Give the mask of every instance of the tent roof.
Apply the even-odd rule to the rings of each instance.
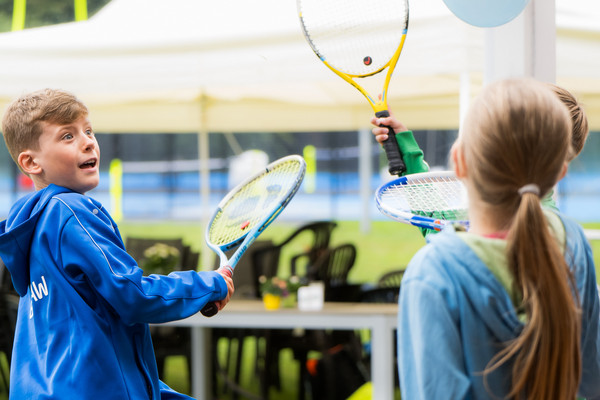
[[[294,0],[263,0],[256,2],[237,0],[210,2],[191,0],[113,0],[90,20],[0,34],[0,106],[22,93],[45,87],[60,87],[74,92],[89,106],[95,129],[100,132],[147,132],[250,131],[349,130],[367,127],[372,111],[360,94],[320,63],[302,36]],[[447,10],[442,0],[412,0],[408,38],[389,90],[389,104],[413,128],[454,128],[458,127],[460,82],[468,82],[469,93],[475,96],[482,84],[484,57],[484,30],[462,22]],[[594,129],[600,128],[600,7],[591,0],[557,0],[557,82],[576,93],[585,105]],[[381,76],[366,79],[372,93],[380,92]]]

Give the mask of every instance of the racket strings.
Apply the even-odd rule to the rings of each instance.
[[[287,204],[286,198],[291,198],[300,182],[301,171],[304,166],[297,161],[291,160],[276,165],[271,169],[253,179],[245,184],[222,205],[220,210],[214,217],[209,229],[208,240],[212,243],[219,246],[235,242],[244,236],[248,232],[255,228],[273,211],[283,207]],[[267,225],[272,220],[268,220],[261,225]]]
[[[446,177],[432,177],[427,178],[411,180],[404,184],[390,185],[382,196],[382,201],[392,208],[408,210],[412,213],[445,220],[467,220],[467,202],[464,187],[460,181]]]
[[[394,2],[378,0],[348,0],[328,1],[324,2],[320,0],[298,0],[298,6],[305,35],[314,51],[323,59],[339,70],[355,76],[366,76],[374,74],[384,68],[393,56],[400,44],[403,35],[408,23],[408,6],[404,0]]]

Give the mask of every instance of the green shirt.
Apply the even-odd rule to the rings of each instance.
[[[507,243],[505,239],[486,237],[464,231],[460,231],[456,234],[466,243],[488,268],[508,293],[516,309],[519,309],[521,302],[521,295],[515,289],[513,284],[514,280],[512,273],[509,269],[506,254],[506,247]],[[550,228],[553,234],[561,246],[563,253],[566,243],[566,236],[565,231],[559,216],[553,212],[545,209],[544,212]],[[520,318],[525,318],[523,311],[519,313]]]
[[[396,140],[407,170],[402,175],[414,174],[416,173],[429,172],[429,165],[424,161],[423,152],[414,138],[412,131],[404,131],[396,134]]]

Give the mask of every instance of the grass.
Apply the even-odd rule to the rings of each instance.
[[[369,232],[365,233],[361,232],[358,221],[338,221],[338,226],[332,234],[332,245],[348,242],[357,245],[357,260],[349,276],[350,283],[373,283],[385,272],[406,266],[415,253],[426,243],[417,228],[392,221],[373,221]],[[179,222],[169,223],[139,223],[130,222],[119,224],[122,236],[174,238],[180,237],[197,251],[211,251],[203,249],[204,237],[204,230],[199,224]],[[276,222],[261,235],[259,239],[271,239],[277,243],[281,241],[294,231],[296,225]],[[282,253],[282,260],[288,259],[289,255],[302,250],[309,242],[300,236],[295,244]],[[596,240],[591,242],[597,274],[600,278],[600,241]],[[586,229],[600,229],[600,222],[583,224]],[[281,272],[283,276],[289,273],[287,266],[283,263]]]
[[[358,250],[356,263],[348,279],[353,283],[374,283],[379,276],[386,272],[406,265],[415,253],[426,243],[416,228],[389,221],[373,221],[369,233],[361,233],[358,221],[340,221],[332,236],[332,245],[348,242],[354,243]],[[204,238],[204,230],[198,223],[192,222],[141,223],[137,222],[124,222],[120,224],[121,236],[173,238],[180,237],[197,251],[207,251],[203,248]],[[281,355],[280,364],[285,367],[281,369],[283,383],[281,392],[271,388],[270,398],[276,400],[294,398],[297,385],[298,367],[290,352],[283,351]],[[190,394],[185,357],[172,357],[167,360],[167,370],[165,380],[172,388]],[[258,393],[258,382],[254,373],[255,344],[249,343],[244,347],[241,383],[243,387],[253,393]],[[260,239],[271,239],[278,243],[297,227],[291,224],[275,223],[262,234]],[[300,237],[296,245],[282,254],[282,259],[286,260],[286,256],[302,250],[309,242]],[[592,241],[592,247],[598,277],[600,274],[600,241]],[[600,223],[583,224],[586,229],[600,229]],[[219,357],[224,357],[225,342],[220,341]],[[6,367],[6,359],[0,353],[0,366]],[[6,400],[6,396],[0,393],[0,400]],[[290,272],[284,269],[283,275]]]
[[[364,233],[360,231],[359,223],[355,221],[338,221],[338,226],[333,232],[331,245],[349,242],[357,246],[357,259],[355,265],[350,273],[349,280],[353,283],[373,283],[383,273],[406,265],[418,249],[422,247],[425,243],[417,228],[388,221],[372,221],[370,232]],[[121,236],[176,238],[180,237],[197,251],[211,251],[203,249],[204,237],[204,229],[196,223],[130,223],[120,223]],[[277,243],[281,241],[294,231],[297,225],[280,223],[272,224],[258,239],[270,239]],[[308,236],[301,235],[282,253],[282,260],[286,260],[289,255],[302,251],[308,244]],[[284,261],[281,272],[283,276],[289,274],[288,266]]]

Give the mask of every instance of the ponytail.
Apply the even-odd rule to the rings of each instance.
[[[507,254],[509,266],[514,277],[516,289],[522,296],[522,308],[528,319],[521,334],[492,359],[486,373],[490,372],[508,360],[513,360],[512,379],[512,389],[507,397],[513,399],[575,399],[581,374],[580,333],[580,315],[574,279],[566,263],[560,246],[548,227],[548,223],[541,207],[539,195],[531,191],[522,193],[520,204],[507,237]]]

